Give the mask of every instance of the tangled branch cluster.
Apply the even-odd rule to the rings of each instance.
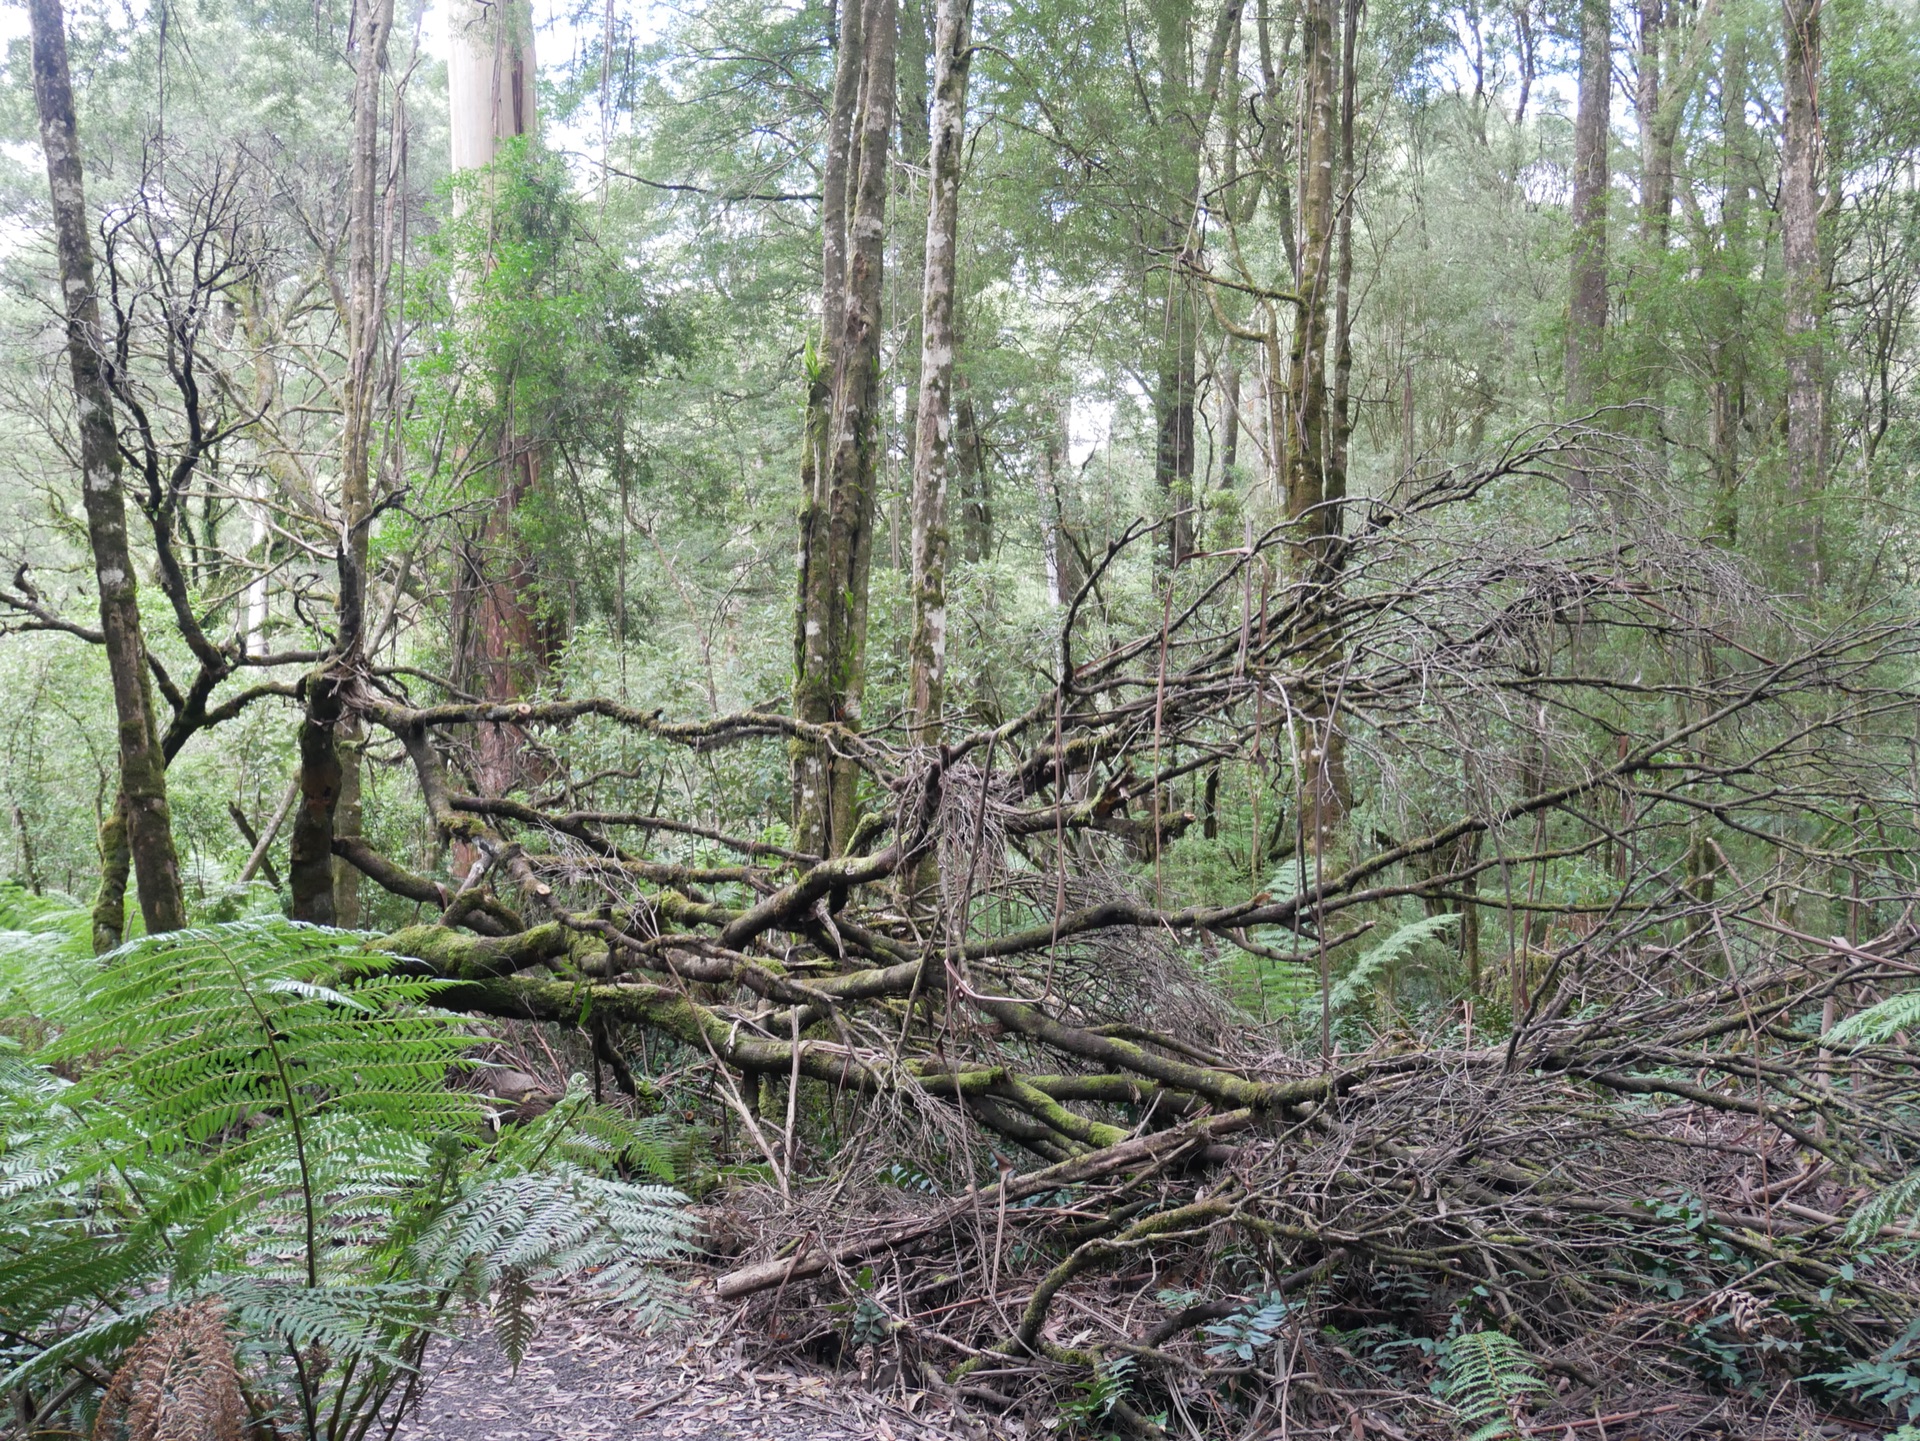
[[[1282,528],[1167,580],[1147,614],[1133,614],[1114,580],[1140,536],[1115,542],[1061,620],[1056,667],[1025,710],[933,749],[753,711],[682,724],[605,699],[413,705],[390,675],[359,678],[350,708],[403,745],[435,825],[472,863],[457,885],[415,874],[349,836],[335,850],[385,887],[443,912],[386,944],[450,980],[445,1003],[490,1014],[587,1024],[610,1052],[644,1030],[702,1063],[768,1179],[719,1296],[769,1310],[768,1334],[829,1351],[877,1347],[912,1377],[998,1407],[1042,1403],[1134,1432],[1287,1421],[1300,1434],[1437,1434],[1492,1395],[1578,1426],[1610,1412],[1680,1433],[1720,1414],[1738,1435],[1783,1434],[1850,1400],[1831,1376],[1908,1344],[1916,1291],[1896,1233],[1850,1235],[1847,1217],[1915,1164],[1920,1089],[1905,1042],[1839,1052],[1822,1043],[1836,1017],[1909,984],[1914,971],[1912,626],[1872,617],[1813,631],[1768,605],[1722,556],[1679,540],[1641,496],[1545,530],[1511,522],[1512,497],[1588,437],[1555,432],[1348,516],[1337,566],[1301,565]],[[550,772],[551,797],[479,796],[456,781],[460,734],[489,725],[548,735],[604,724],[679,746],[828,745],[864,770],[872,803],[847,855],[815,858],[713,822],[602,805],[595,780]],[[1216,846],[1239,879],[1181,888],[1182,835],[1216,825],[1224,785],[1252,821]],[[1464,1380],[1496,1331],[1535,1369],[1493,1392]],[[1415,972],[1378,945],[1411,915],[1451,953]],[[1279,1020],[1248,1015],[1247,980],[1284,997]]]

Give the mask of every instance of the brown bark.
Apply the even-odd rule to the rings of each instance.
[[[1155,400],[1157,424],[1155,479],[1167,516],[1166,561],[1178,567],[1193,553],[1197,498],[1195,494],[1197,355],[1200,301],[1186,278],[1199,243],[1198,218],[1202,207],[1200,158],[1223,85],[1225,60],[1238,33],[1245,0],[1225,0],[1213,26],[1203,60],[1199,95],[1194,94],[1188,55],[1193,15],[1193,0],[1158,0],[1155,10],[1160,78],[1160,124],[1173,135],[1168,193],[1167,261],[1169,278],[1162,305]]]
[[[538,687],[548,672],[560,638],[542,603],[538,565],[521,532],[520,511],[540,490],[544,470],[543,437],[522,434],[508,399],[500,397],[501,413],[494,442],[495,475],[492,501],[478,534],[462,545],[455,597],[460,679],[488,699],[512,700]],[[522,2],[497,5],[461,0],[450,19],[449,112],[452,166],[456,172],[481,169],[495,162],[506,142],[538,134],[532,13]],[[489,794],[504,794],[528,775],[526,736],[515,726],[486,726],[477,736],[477,779]]]
[[[1636,0],[1639,35],[1635,91],[1635,108],[1641,151],[1641,243],[1656,253],[1666,249],[1673,196],[1674,151],[1679,115],[1667,96],[1680,77],[1663,73],[1670,64],[1671,43],[1676,20],[1677,0]]]
[[[1609,113],[1611,86],[1611,19],[1608,0],[1582,0],[1580,11],[1580,70],[1575,125],[1575,148],[1571,221],[1570,305],[1565,371],[1568,410],[1576,415],[1593,409],[1601,380],[1607,316],[1607,238],[1609,182]],[[1583,471],[1575,483],[1584,490],[1590,483]]]
[[[1071,603],[1088,577],[1082,538],[1081,505],[1070,495],[1067,418],[1063,410],[1052,417],[1036,473],[1043,545],[1048,573],[1049,597],[1057,606]]]
[[[1171,137],[1164,264],[1168,278],[1161,304],[1154,399],[1157,435],[1154,478],[1167,521],[1165,557],[1168,566],[1180,566],[1193,551],[1193,477],[1196,457],[1195,414],[1197,327],[1193,296],[1185,281],[1186,261],[1197,242],[1195,222],[1199,183],[1199,151],[1205,129],[1193,112],[1188,56],[1193,0],[1157,0],[1154,10],[1158,45],[1160,128]]]
[[[82,488],[117,721],[121,795],[125,804],[126,840],[147,932],[154,933],[182,927],[186,919],[179,866],[171,831],[164,758],[154,711],[129,538],[112,397],[103,365],[90,229],[60,0],[30,0],[35,95],[48,171],[67,331],[67,350],[76,405],[83,478]]]
[[[1237,486],[1240,432],[1241,370],[1229,351],[1221,367],[1221,436],[1220,453],[1221,467],[1220,486],[1224,489],[1233,489]]]
[[[1336,204],[1335,165],[1349,166],[1351,116],[1345,82],[1350,60],[1340,58],[1346,24],[1358,25],[1359,7],[1349,0],[1343,16],[1333,0],[1305,0],[1301,12],[1305,94],[1300,214],[1301,225],[1299,302],[1290,344],[1284,437],[1287,512],[1294,525],[1292,555],[1301,575],[1323,582],[1333,579],[1344,492],[1344,425],[1338,404],[1330,408],[1327,369],[1329,338],[1329,291],[1342,291],[1342,256],[1350,286],[1350,235],[1341,246],[1341,206]],[[1340,826],[1348,809],[1343,738],[1329,697],[1309,697],[1295,720],[1298,767],[1296,801],[1300,843],[1318,859]],[[1336,295],[1339,324],[1347,324],[1345,296]],[[1351,174],[1343,168],[1341,183],[1351,188]]]
[[[916,745],[936,745],[941,741],[946,672],[946,574],[949,546],[947,503],[953,444],[952,387],[956,343],[954,319],[960,182],[964,146],[972,0],[939,0],[936,19],[934,88],[930,130],[930,173],[921,324],[922,336],[912,497],[912,586],[914,618],[909,657],[908,735]]]
[[[1341,188],[1336,223],[1334,295],[1332,417],[1325,500],[1335,504],[1346,497],[1348,464],[1352,424],[1351,382],[1353,366],[1352,326],[1353,222],[1356,196],[1355,129],[1357,94],[1357,40],[1362,0],[1345,0],[1342,28],[1339,128],[1339,178]],[[1331,523],[1336,545],[1340,519],[1336,511]],[[1337,564],[1337,555],[1329,554],[1330,563]]]
[[[821,328],[816,352],[808,358],[808,391],[803,436],[794,673],[796,719],[823,724],[833,715],[831,690],[817,678],[825,667],[826,629],[832,608],[830,565],[831,463],[826,453],[834,394],[835,366],[843,329],[848,232],[847,195],[861,91],[865,37],[864,0],[846,0],[839,6],[835,79],[830,104],[822,182],[821,222],[822,236]],[[812,843],[801,848],[824,854],[829,843],[833,760],[824,745],[796,740],[792,746],[793,834]]]
[[[864,683],[868,593],[879,445],[879,358],[888,158],[893,120],[897,31],[895,0],[867,0],[845,9],[830,135],[830,161],[847,71],[858,64],[857,102],[845,119],[849,147],[844,219],[837,222],[826,202],[824,271],[831,277],[835,264],[831,238],[838,227],[844,246],[844,283],[837,300],[824,304],[833,340],[824,431],[802,526],[795,707],[799,720],[859,730]],[[800,849],[835,854],[844,848],[853,831],[858,769],[816,743],[796,747],[794,773],[794,836]],[[858,20],[859,46],[848,45]]]
[[[342,766],[336,732],[343,716],[341,677],[334,669],[327,668],[314,672],[308,679],[305,714],[299,731],[298,798],[295,805],[289,850],[288,877],[293,918],[319,925],[337,925],[334,840],[342,780]]]
[[[1826,284],[1819,232],[1822,197],[1822,149],[1820,99],[1820,0],[1782,0],[1785,96],[1780,207],[1786,277],[1785,354],[1787,377],[1787,512],[1794,529],[1788,540],[1789,561],[1809,591],[1818,591],[1822,582],[1819,520],[1813,504],[1824,485],[1826,435],[1824,353],[1821,329],[1825,314]]]

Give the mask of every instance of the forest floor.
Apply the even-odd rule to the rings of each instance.
[[[726,1318],[697,1313],[676,1328],[649,1333],[624,1314],[556,1307],[546,1319],[516,1373],[488,1329],[477,1325],[459,1339],[438,1343],[427,1355],[425,1395],[399,1434],[399,1441],[877,1441],[950,1441],[978,1434],[931,1394],[903,1391],[886,1376],[772,1369],[748,1356],[750,1348]],[[1018,1422],[999,1422],[1002,1436],[1025,1435]]]

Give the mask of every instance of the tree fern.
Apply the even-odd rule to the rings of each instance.
[[[559,1106],[533,1124],[490,1136],[478,1096],[446,1084],[478,1039],[468,1022],[433,1008],[438,983],[390,974],[391,957],[368,955],[354,936],[269,918],[182,931],[132,943],[99,960],[66,951],[59,924],[36,931],[48,965],[69,965],[70,982],[35,994],[50,1009],[38,1048],[0,1054],[0,1331],[24,1338],[1,1366],[0,1386],[34,1385],[87,1361],[110,1370],[167,1318],[216,1303],[235,1331],[254,1400],[282,1430],[346,1441],[386,1405],[459,1294],[495,1292],[507,1346],[517,1360],[531,1335],[534,1284],[587,1273],[598,1292],[641,1306],[670,1304],[656,1264],[685,1250],[688,1231],[679,1196],[661,1185],[632,1185],[606,1173],[629,1164],[670,1180],[673,1138],[662,1123],[632,1122],[592,1102],[578,1077]]]
[[[71,898],[58,893],[40,897],[15,884],[0,885],[0,1019],[44,1019],[50,1012],[71,1004],[76,990],[93,968],[90,912]]]
[[[1463,1441],[1505,1441],[1523,1435],[1520,1420],[1523,1409],[1531,1402],[1552,1396],[1530,1354],[1513,1338],[1499,1331],[1460,1332],[1447,1338],[1438,1349],[1441,1370],[1434,1389],[1452,1407]]]

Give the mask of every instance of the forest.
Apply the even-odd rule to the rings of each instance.
[[[451,1348],[486,1341],[504,1387],[553,1326],[617,1316],[633,1349],[719,1335],[756,1398],[770,1368],[882,1398],[894,1418],[832,1435],[1435,1441],[1920,1438],[1920,550],[1920,7],[1900,0],[27,0],[0,18],[0,1113],[0,1428],[23,1439],[350,1441],[430,1437]],[[741,1434],[670,1428],[690,1384],[635,1411],[620,1437]]]

